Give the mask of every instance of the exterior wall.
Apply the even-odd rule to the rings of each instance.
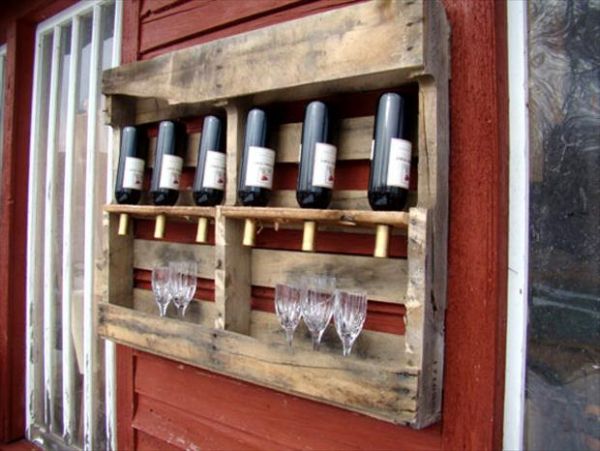
[[[203,440],[204,448],[283,448],[287,447],[403,449],[491,449],[500,447],[502,417],[507,221],[507,126],[505,3],[492,0],[444,0],[452,29],[451,136],[449,274],[443,423],[423,431],[397,427],[339,409],[286,395],[122,347],[118,350],[118,419],[119,449],[166,449],[185,446]],[[3,395],[0,399],[0,443],[23,436],[25,300],[24,290],[26,201],[33,38],[36,23],[66,7],[71,1],[36,1],[19,10],[7,8],[0,21],[0,43],[8,39],[9,63],[5,133],[2,215],[0,225],[0,381]],[[306,15],[350,2],[343,0],[321,0],[310,2],[290,0],[220,1],[130,0],[124,10],[123,51],[124,62],[149,58],[167,51]]]
[[[276,392],[119,346],[119,409],[118,428],[120,449],[178,448],[195,444],[207,449],[256,448],[262,449],[303,447],[329,449],[363,448],[382,449],[491,449],[500,447],[502,417],[507,219],[507,113],[504,3],[491,1],[445,0],[452,29],[450,247],[449,252],[449,297],[447,319],[446,373],[443,423],[419,432],[391,425],[339,409]],[[152,2],[135,0],[126,11],[123,50],[125,62],[149,58],[168,51],[318,12],[350,2],[319,0],[308,3],[294,1],[220,2],[218,8],[211,2]],[[148,238],[151,234],[151,224],[139,224],[135,234]],[[350,245],[358,253],[363,252],[363,245],[358,239]],[[166,239],[178,241],[180,237],[194,233],[175,233]],[[364,168],[356,167],[353,174],[358,180]],[[260,308],[260,296],[255,297],[252,308]],[[285,248],[284,239],[269,245]],[[332,244],[338,252],[346,243]]]

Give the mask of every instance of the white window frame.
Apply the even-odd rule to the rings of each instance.
[[[26,423],[27,438],[42,445],[46,440],[65,446],[72,435],[76,420],[74,400],[74,353],[70,346],[63,347],[62,366],[63,387],[61,395],[57,393],[51,375],[53,355],[51,351],[53,343],[49,338],[45,340],[38,320],[41,315],[40,306],[36,299],[44,299],[43,317],[45,336],[50,338],[55,334],[54,315],[62,314],[62,342],[71,342],[71,292],[65,289],[62,295],[62,310],[58,313],[47,288],[51,282],[50,277],[55,266],[62,265],[63,286],[72,286],[70,225],[72,215],[71,188],[73,180],[74,137],[78,63],[79,23],[82,16],[91,13],[93,18],[89,81],[86,153],[86,209],[85,213],[84,286],[83,317],[84,322],[83,443],[83,449],[97,449],[95,428],[99,393],[94,370],[100,365],[105,364],[106,441],[108,449],[116,449],[115,344],[105,341],[105,362],[99,362],[93,295],[94,271],[94,225],[102,219],[100,212],[94,211],[94,187],[97,176],[95,153],[96,123],[104,119],[97,114],[97,94],[100,59],[100,35],[102,7],[112,0],[95,0],[80,2],[39,24],[36,31],[30,148],[27,261]],[[47,198],[42,194],[52,190],[53,181],[49,178],[42,187],[42,174],[53,174],[55,164],[53,147],[58,104],[56,96],[58,79],[57,59],[59,54],[61,27],[70,23],[72,27],[66,126],[65,202],[63,236],[63,262],[55,262],[47,244],[39,242],[40,231],[53,228],[52,212],[54,199],[52,195]],[[48,147],[39,141],[39,129],[42,123],[40,105],[49,99],[41,99],[43,36],[52,34],[52,58],[54,62],[50,80],[48,135]],[[62,438],[48,433],[44,416],[44,404],[53,403],[53,396],[63,396],[63,425]],[[114,32],[111,67],[120,64],[123,1],[115,0]],[[112,199],[112,131],[108,130],[107,192],[105,201]],[[48,152],[46,166],[39,164],[40,152]],[[46,213],[43,218],[39,213],[39,202],[46,202]],[[43,272],[39,257],[45,245],[47,251],[43,253]],[[38,283],[40,276],[44,278],[42,294]]]
[[[529,216],[529,137],[527,47],[527,1],[507,1],[507,18],[509,85],[509,236],[507,308],[506,354],[503,441],[503,450],[520,451],[524,446],[525,392],[528,301]]]

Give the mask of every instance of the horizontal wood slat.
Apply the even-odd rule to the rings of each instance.
[[[275,10],[288,8],[304,0],[253,0],[248,2],[228,1],[200,1],[196,0],[192,2],[179,2],[173,5],[161,5],[158,9],[155,5],[145,3],[141,16],[142,20],[140,43],[140,51],[144,53],[182,39],[188,39],[192,36],[212,30],[225,27],[229,24],[249,19],[255,16],[265,15],[271,13]],[[186,15],[186,20],[181,20],[181,14]]]
[[[173,52],[153,59],[105,71],[103,77],[103,93],[107,95],[120,95],[168,100],[170,105],[209,102],[272,91],[284,92],[297,98],[310,92],[314,95],[336,92],[360,85],[361,89],[376,88],[386,83],[395,84],[400,80],[422,73],[425,67],[423,33],[423,5],[419,2],[399,0],[395,2],[368,2],[276,25]],[[240,67],[252,68],[252,76],[248,76]]]
[[[278,392],[199,369],[183,365],[173,361],[139,352],[134,352],[136,397],[161,401],[199,419],[209,419],[215,429],[213,436],[221,434],[221,425],[235,427],[242,431],[264,437],[276,444],[261,449],[312,449],[332,450],[355,449],[394,450],[403,449],[416,451],[440,449],[440,425],[420,431],[415,431],[324,404],[292,396],[283,396]],[[194,387],[194,390],[184,389],[174,391],[173,387]],[[212,449],[208,445],[199,449]]]
[[[242,378],[261,385],[320,400],[398,423],[411,422],[416,408],[416,389],[419,371],[400,362],[380,361],[349,359],[323,352],[295,350],[290,352],[284,340],[279,347],[239,334],[222,330],[201,328],[185,322],[162,318],[103,303],[99,308],[99,332],[103,336],[129,346],[145,348],[150,344],[156,354],[197,365],[216,372]],[[165,334],[164,322],[168,322],[169,334]],[[288,368],[298,368],[290,372]]]
[[[399,259],[382,259],[360,256],[342,256],[334,254],[320,254],[286,251],[278,251],[253,248],[251,258],[252,285],[273,287],[278,283],[285,282],[288,275],[330,272],[338,277],[338,286],[348,290],[365,290],[368,294],[369,299],[402,304],[406,296],[407,278],[407,261]],[[199,277],[212,278],[214,269],[214,251],[212,246],[193,245],[142,240],[134,240],[134,267],[151,271],[155,265],[164,264],[171,260],[194,258],[201,262],[199,266]]]

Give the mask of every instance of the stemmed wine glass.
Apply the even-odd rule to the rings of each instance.
[[[335,295],[334,322],[336,330],[342,342],[343,348],[343,356],[350,355],[353,344],[355,340],[362,330],[366,317],[367,307],[367,296],[365,292],[349,292],[336,290]]]
[[[301,287],[294,285],[277,284],[275,288],[275,305],[276,313],[281,325],[285,332],[288,345],[292,346],[294,332],[300,321],[302,314],[301,308],[302,296],[302,291]]]
[[[159,308],[159,313],[161,317],[165,316],[168,305],[171,300],[170,285],[171,275],[171,271],[169,267],[161,266],[155,266],[152,271],[152,277],[151,282],[152,288],[156,302]]]
[[[198,266],[197,262],[193,261],[187,261],[182,266],[182,272],[183,284],[185,288],[184,295],[182,301],[183,301],[182,316],[185,316],[185,313],[196,291],[197,285],[197,274]]]
[[[318,350],[322,336],[332,316],[334,307],[334,295],[336,280],[334,276],[321,275],[304,279],[305,285],[303,292],[302,311],[304,321],[311,333],[313,346],[313,350]]]
[[[170,292],[173,304],[176,306],[179,316],[183,318],[190,302],[196,290],[196,283],[197,265],[195,261],[187,261],[183,262],[170,262],[169,266],[170,270]]]

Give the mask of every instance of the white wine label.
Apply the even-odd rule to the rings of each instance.
[[[333,145],[326,143],[316,143],[314,157],[312,185],[331,189],[333,188],[335,176],[335,169],[337,149]]]
[[[142,189],[145,163],[143,159],[132,157],[126,157],[124,168],[123,179],[122,187],[126,189],[133,189],[140,190]]]
[[[159,185],[159,188],[164,189],[180,190],[180,180],[183,164],[183,158],[173,155],[163,155]]]
[[[391,138],[387,178],[387,186],[393,186],[400,187],[405,189],[409,189],[410,177],[411,149],[411,142],[397,138]]]
[[[275,151],[267,148],[255,146],[249,146],[246,167],[245,185],[263,188],[272,189],[273,179],[273,171],[275,159]]]
[[[204,174],[202,184],[203,188],[210,188],[220,190],[224,190],[225,186],[225,154],[221,152],[207,150],[204,170]]]

